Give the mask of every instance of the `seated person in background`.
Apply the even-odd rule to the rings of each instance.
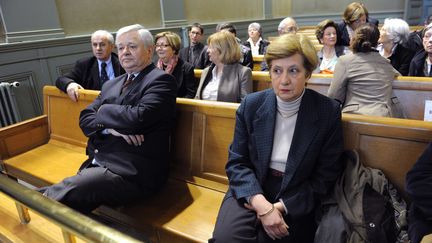
[[[343,17],[343,22],[338,24],[338,36],[337,45],[350,46],[350,42],[353,37],[354,31],[360,26],[368,22],[378,26],[378,20],[369,20],[368,12],[364,5],[358,2],[353,2],[347,6],[344,12]]]
[[[332,20],[326,19],[318,24],[316,29],[315,34],[320,44],[324,45],[321,50],[317,52],[318,58],[319,63],[317,69],[313,72],[319,73],[323,73],[332,74],[339,57],[349,52],[348,48],[344,46],[336,46],[337,36],[337,26]]]
[[[406,190],[411,200],[411,204],[408,213],[408,232],[411,243],[419,243],[425,235],[429,234],[428,238],[432,238],[432,213],[432,190],[430,189],[432,186],[432,143],[430,143],[424,152],[406,175]],[[432,242],[432,241],[421,241],[424,242]]]
[[[117,206],[136,200],[149,197],[156,193],[166,182],[169,170],[169,141],[170,133],[175,123],[177,85],[173,76],[155,67],[151,61],[154,49],[152,33],[137,24],[120,28],[116,36],[116,43],[121,64],[127,73],[107,82],[94,102],[82,111],[80,115],[80,126],[85,135],[89,137],[87,151],[89,156],[75,176],[69,177],[58,183],[40,190],[45,195],[83,213],[89,213],[100,205]]]
[[[263,55],[264,53],[265,47],[269,45],[269,41],[262,39],[262,28],[260,24],[255,22],[249,25],[248,30],[249,39],[243,43],[246,47],[250,48],[253,56],[259,55]]]
[[[414,51],[416,53],[422,50],[423,50],[423,33],[425,28],[431,23],[432,23],[432,14],[425,19],[424,23],[424,27],[411,32],[410,33],[408,37],[407,45],[406,46],[410,49]]]
[[[119,62],[116,54],[111,51],[114,49],[114,38],[110,33],[104,30],[97,30],[91,36],[91,40],[93,55],[92,57],[83,58],[77,61],[73,69],[69,73],[62,77],[57,78],[56,83],[57,88],[68,94],[71,100],[77,101],[79,94],[78,89],[87,89],[100,90],[104,82],[125,73]]]
[[[340,107],[337,102],[304,87],[318,63],[315,49],[311,42],[302,35],[286,34],[272,41],[267,50],[265,58],[270,68],[270,76],[273,88],[251,94],[245,97],[237,111],[234,138],[229,150],[229,155],[226,170],[229,181],[229,188],[220,208],[212,238],[208,242],[237,242],[242,243],[255,242],[313,242],[316,228],[315,215],[315,207],[319,205],[320,199],[329,193],[342,170],[342,166],[340,158],[343,150],[343,142]]]
[[[298,30],[298,27],[296,21],[291,17],[286,17],[279,23],[278,28],[278,32],[279,36],[290,33],[292,34],[296,34]],[[263,60],[263,61],[261,64],[261,71],[267,71],[269,70],[267,64],[265,60]],[[266,49],[265,49],[263,54],[267,53],[266,52]]]
[[[404,20],[395,18],[393,19],[389,18],[385,20],[380,32],[380,37],[378,41],[380,44],[377,49],[381,55],[389,59],[393,67],[403,76],[407,76],[409,72],[409,66],[412,59],[415,53],[411,50],[405,47],[408,38],[409,30],[409,26]]]
[[[172,75],[176,78],[178,90],[177,97],[191,98],[195,98],[195,87],[194,66],[178,57],[178,53],[181,45],[181,41],[180,37],[176,34],[172,32],[160,32],[155,37],[155,50],[159,58],[156,64],[157,67]]]
[[[341,56],[336,64],[333,81],[331,83],[328,92],[328,97],[338,100],[343,106],[342,112],[389,117],[403,117],[403,115],[397,99],[393,94],[392,83],[395,77],[399,74],[392,66],[388,60],[380,55],[375,49],[378,43],[378,39],[380,34],[377,26],[367,23],[356,29],[351,44],[351,49],[353,53]]]
[[[240,46],[239,46],[235,36],[230,32],[225,30],[213,34],[207,39],[208,47],[207,52],[212,65],[206,68],[202,72],[195,99],[214,100],[228,102],[235,102],[239,103],[247,94],[252,92],[252,73],[250,68],[244,66],[239,63],[240,57]]]
[[[279,36],[290,33],[292,34],[296,34],[298,30],[298,27],[296,21],[291,17],[287,17],[281,21],[278,26],[278,32]]]
[[[204,44],[201,43],[202,39],[203,39],[204,31],[203,27],[198,23],[194,23],[190,28],[188,33],[190,42],[189,46],[184,48],[180,49],[179,53],[179,57],[184,61],[191,63],[195,68],[199,68],[199,64],[198,62],[201,54],[204,48]]]
[[[236,30],[235,26],[229,23],[221,23],[223,24],[218,24],[216,27],[216,32],[219,32],[223,30],[226,30],[230,32],[234,35],[237,42],[240,48],[241,54],[239,62],[241,64],[244,66],[249,67],[252,71],[253,67],[253,58],[252,53],[250,48],[242,44],[240,39],[236,37]],[[200,66],[204,68],[210,66],[212,62],[209,58],[207,50],[207,46],[201,55]]]
[[[423,34],[423,49],[416,53],[412,60],[411,61],[409,71],[409,76],[430,77],[432,77],[432,23],[431,23],[424,29]]]

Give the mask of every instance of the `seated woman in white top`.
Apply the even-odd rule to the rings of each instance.
[[[269,41],[262,38],[262,28],[260,24],[256,22],[249,24],[248,31],[248,35],[249,37],[246,42],[242,43],[251,49],[252,53],[252,55],[263,55],[265,52],[265,50],[269,43]]]
[[[313,72],[318,73],[325,73],[332,74],[339,57],[345,54],[350,52],[348,48],[344,46],[336,45],[337,39],[337,26],[335,22],[331,20],[327,19],[318,24],[316,29],[315,34],[319,42],[319,43],[323,45],[322,49],[317,53],[319,62],[317,69]]]
[[[212,64],[206,68],[202,72],[195,99],[211,100],[229,102],[239,103],[247,94],[252,92],[252,73],[250,68],[244,66],[239,63],[240,57],[240,48],[234,35],[228,31],[223,31],[225,30],[213,34],[207,39],[208,47],[207,51]]]

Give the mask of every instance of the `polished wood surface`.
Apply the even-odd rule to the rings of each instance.
[[[240,104],[177,98],[177,124],[172,139],[172,174],[166,186],[155,198],[116,209],[102,207],[96,212],[103,217],[137,230],[149,236],[152,240],[162,242],[206,242],[211,235],[219,207],[227,188],[227,179],[224,168],[228,155],[228,148],[233,138],[236,110]],[[359,153],[361,162],[366,165],[383,170],[389,179],[403,192],[406,173],[432,138],[432,123],[415,120],[386,118],[346,114],[342,114],[345,148],[356,149]],[[7,172],[38,185],[54,183],[65,177],[75,174],[77,168],[85,157],[84,148],[79,136],[74,136],[70,140],[62,138],[61,129],[59,129],[55,138],[51,137],[49,142],[5,160]],[[64,118],[58,120],[59,114],[66,116],[74,112],[78,113],[79,109],[72,109],[66,114],[58,103],[64,102],[67,106],[69,101],[66,95],[57,91],[55,87],[45,87],[44,92],[50,105],[55,100],[55,108],[46,108],[51,127],[56,121],[67,122]],[[81,94],[82,99],[78,102],[77,107],[90,103],[99,92],[83,90]],[[254,75],[258,82],[268,80],[268,73],[259,72],[261,76]],[[70,123],[67,127],[77,134],[81,132],[77,124]]]
[[[66,176],[64,175],[70,176],[76,174],[80,166],[86,159],[85,148],[52,140],[50,142],[13,157],[5,161],[5,167],[8,174],[21,179],[35,186],[40,187],[58,183]]]
[[[30,224],[21,224],[17,215],[14,201],[2,193],[0,193],[0,242],[5,243],[14,242],[15,243],[21,242],[25,243],[30,242],[38,243],[41,242],[48,243],[53,242],[51,243],[63,242],[63,236],[60,228],[32,211],[30,213],[32,220]],[[77,243],[85,242],[77,238]]]
[[[398,99],[405,114],[407,119],[423,120],[424,116],[425,100],[432,100],[432,78],[422,77],[401,76],[396,78],[393,82],[393,89],[394,93]],[[314,90],[324,95],[327,95],[328,89],[333,78],[333,75],[329,74],[312,74],[312,76],[306,83],[307,88]],[[256,71],[252,71],[253,86],[253,90],[258,91],[271,88],[271,80],[268,72]]]

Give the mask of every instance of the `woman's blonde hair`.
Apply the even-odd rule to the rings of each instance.
[[[166,38],[168,43],[172,48],[173,49],[175,54],[177,55],[179,52],[181,44],[181,40],[178,34],[175,33],[170,31],[165,31],[167,32],[161,32],[156,35],[154,41],[156,45],[156,43],[159,38],[164,37]]]
[[[241,56],[239,43],[237,41],[234,35],[228,31],[224,30],[213,34],[208,37],[207,42],[213,48],[219,52],[221,61],[224,64],[231,64],[239,62]]]
[[[344,22],[348,24],[351,24],[359,19],[363,16],[367,16],[365,17],[368,18],[368,12],[364,5],[358,2],[351,2],[346,8],[343,15]]]
[[[306,70],[306,76],[308,79],[316,68],[318,63],[318,59],[315,48],[311,42],[308,38],[301,34],[285,34],[272,41],[268,47],[267,46],[267,51],[264,57],[270,69],[271,69],[273,60],[285,58],[290,57],[296,54],[300,54],[303,58],[303,65]]]

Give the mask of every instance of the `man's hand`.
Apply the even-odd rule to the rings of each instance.
[[[108,133],[109,133],[114,136],[121,137],[130,145],[139,146],[144,142],[144,135],[125,135],[120,133],[113,129],[107,129]]]
[[[72,101],[77,102],[79,97],[79,89],[85,89],[82,86],[74,82],[68,84],[67,89],[66,88],[67,93],[71,100],[74,100]]]

